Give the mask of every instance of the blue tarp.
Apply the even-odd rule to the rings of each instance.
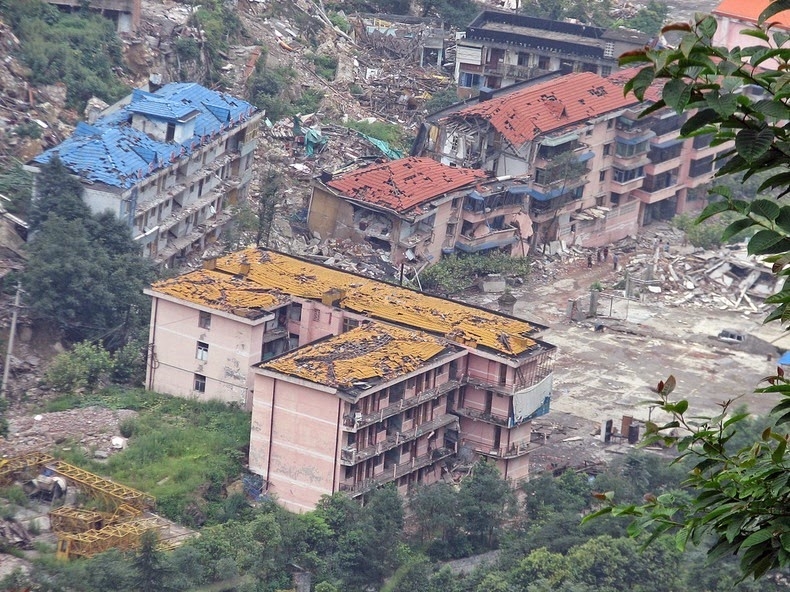
[[[787,351],[779,358],[778,363],[781,365],[790,365],[790,351]]]

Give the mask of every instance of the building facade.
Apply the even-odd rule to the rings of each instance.
[[[153,298],[147,378],[147,388],[179,396],[234,402],[252,411],[250,469],[263,477],[268,490],[292,510],[312,510],[321,495],[344,491],[355,497],[385,483],[395,482],[400,490],[440,479],[454,463],[484,456],[494,461],[505,477],[517,481],[528,476],[530,452],[543,443],[532,431],[531,420],[549,411],[555,347],[538,338],[544,327],[495,312],[406,289],[270,251],[249,249],[210,262],[207,268],[154,284],[146,293]]]
[[[142,0],[86,0],[47,0],[48,3],[63,8],[74,10],[81,10],[86,4],[93,11],[99,12],[104,16],[113,20],[116,24],[116,29],[118,33],[129,33],[137,31],[140,25],[141,19],[141,6]]]
[[[592,72],[606,77],[618,69],[618,56],[624,52],[643,48],[651,39],[638,31],[622,28],[610,29],[533,17],[522,14],[484,10],[467,27],[464,38],[457,41],[455,61],[455,76],[460,98],[465,99],[477,95],[481,89],[497,89],[540,76],[552,71],[575,72]]]
[[[715,171],[714,157],[725,152],[727,147],[710,148],[710,136],[680,139],[679,131],[685,119],[664,108],[645,118],[638,117],[643,108],[633,95],[624,96],[622,85],[634,72],[625,72],[605,78],[593,73],[568,74],[543,81],[531,81],[488,95],[428,121],[414,152],[450,165],[484,169],[495,176],[528,177],[529,214],[533,225],[532,246],[558,241],[590,247],[602,246],[636,233],[639,227],[656,219],[667,219],[703,204],[691,202],[689,190],[708,182]]]
[[[251,167],[261,115],[250,103],[191,83],[170,83],[152,93],[135,90],[125,105],[90,124],[80,123],[70,138],[33,159],[26,168],[34,173],[40,172],[40,165],[57,156],[83,185],[83,198],[93,213],[109,211],[127,223],[143,254],[160,265],[173,266],[183,257],[215,241],[230,220],[230,206],[246,198],[252,175]]]
[[[755,37],[741,34],[742,30],[756,27],[760,14],[771,4],[770,0],[724,0],[711,12],[716,18],[718,26],[713,38],[713,44],[729,48],[766,44]],[[785,33],[790,29],[790,16],[787,11],[781,11],[767,20],[772,24],[771,31],[776,32],[781,31]],[[763,63],[763,67],[775,68],[777,64],[773,59]]]
[[[407,264],[418,267],[439,261],[443,255],[459,252],[475,253],[497,250],[514,255],[525,255],[531,232],[531,224],[526,212],[525,189],[518,180],[504,180],[493,178],[482,170],[448,166],[429,158],[410,158],[371,165],[334,175],[325,174],[315,180],[308,213],[308,227],[323,238],[348,239],[367,242],[377,248],[386,251],[393,265]]]

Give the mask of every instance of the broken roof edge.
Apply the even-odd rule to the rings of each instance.
[[[533,329],[529,334],[536,335],[549,329],[551,327],[505,313],[436,294],[422,291],[406,286],[399,286],[395,281],[389,282],[372,278],[358,272],[343,270],[310,259],[302,256],[287,253],[264,247],[253,247],[260,251],[274,253],[278,255],[296,260],[306,264],[318,266],[333,272],[347,274],[368,281],[381,283],[391,287],[440,300],[511,320],[527,324]],[[389,321],[379,321],[395,325],[399,324]]]
[[[158,298],[174,304],[183,305],[187,302],[190,307],[231,320],[241,322],[254,327],[275,319],[275,310],[289,304],[281,302],[271,305],[271,310],[261,307],[252,308],[246,307],[223,308],[200,303],[190,299],[173,295],[155,289],[155,283],[149,287],[142,290],[144,294],[153,298]],[[247,314],[242,314],[242,311],[255,312],[255,317]],[[194,270],[177,278],[182,278],[199,270]],[[290,299],[290,295],[279,294],[284,298]]]

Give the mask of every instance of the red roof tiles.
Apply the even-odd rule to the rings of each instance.
[[[734,19],[756,23],[760,14],[770,4],[770,0],[723,0],[713,11],[713,15],[728,17]],[[780,26],[786,28],[790,28],[790,11],[782,11],[771,17],[768,22],[776,23]]]
[[[574,73],[509,94],[464,108],[450,118],[477,116],[487,120],[513,145],[520,146],[538,136],[573,124],[582,122],[605,113],[637,104],[637,100],[631,95],[623,97],[623,88],[594,73]]]
[[[407,157],[402,159],[366,167],[342,175],[326,183],[329,187],[352,199],[385,207],[400,213],[405,213],[437,197],[475,183],[488,176],[481,170],[450,167],[428,158]]]

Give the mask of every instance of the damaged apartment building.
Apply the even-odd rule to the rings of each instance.
[[[542,436],[532,432],[531,420],[549,412],[555,347],[538,338],[545,327],[503,314],[429,295],[263,249],[251,248],[207,262],[205,268],[154,284],[146,293],[153,298],[147,377],[147,388],[182,397],[219,400],[240,404],[252,412],[249,469],[263,477],[266,490],[292,511],[312,510],[322,495],[343,491],[355,498],[385,483],[395,483],[402,493],[412,486],[447,478],[456,462],[465,466],[482,456],[494,461],[505,477],[517,481],[528,476],[530,452],[543,444]]]
[[[649,36],[637,31],[620,27],[608,29],[593,26],[539,18],[516,13],[484,10],[467,27],[463,38],[458,40],[456,47],[455,76],[460,98],[466,99],[477,95],[481,89],[498,89],[554,71],[571,72],[593,72],[605,77],[618,69],[618,56],[624,52],[643,48],[650,40]]]
[[[93,213],[111,212],[127,223],[143,255],[160,265],[173,267],[192,252],[203,249],[218,238],[231,217],[230,206],[246,198],[252,175],[251,168],[261,114],[248,102],[192,83],[170,83],[153,92],[135,90],[118,109],[112,110],[92,123],[79,123],[71,137],[36,157],[25,166],[35,174],[40,173],[40,166],[56,156],[83,185],[83,199]]]
[[[324,174],[315,179],[308,212],[308,228],[323,238],[362,240],[385,252],[392,265],[410,265],[416,268],[439,261],[443,255],[454,253],[477,253],[497,250],[516,255],[525,255],[531,232],[531,223],[524,206],[527,187],[516,180],[496,179],[482,170],[447,166],[429,158],[411,157],[363,166],[351,165],[342,171]]]
[[[546,245],[555,240],[588,247],[605,245],[636,233],[639,227],[657,219],[665,220],[703,205],[690,190],[708,182],[721,162],[714,159],[728,150],[727,146],[710,147],[710,135],[684,139],[677,137],[686,117],[664,108],[644,118],[638,116],[644,108],[632,94],[623,96],[623,82],[636,72],[626,71],[608,78],[592,73],[575,73],[526,82],[499,91],[482,93],[476,101],[457,105],[428,118],[419,134],[412,153],[427,156],[450,166],[482,169],[499,178],[528,176],[529,215],[533,223],[532,246]]]

